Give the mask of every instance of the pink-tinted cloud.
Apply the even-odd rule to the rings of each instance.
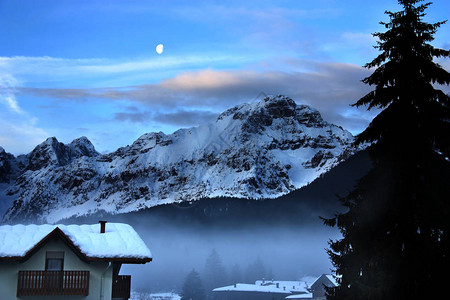
[[[364,128],[373,116],[372,112],[367,113],[362,109],[351,108],[349,105],[355,102],[371,89],[360,80],[369,75],[370,71],[356,65],[337,63],[321,63],[298,60],[286,61],[292,71],[259,71],[239,70],[219,71],[209,69],[183,73],[155,84],[151,84],[117,88],[79,89],[52,89],[24,88],[19,90],[23,93],[31,93],[36,96],[53,98],[63,100],[81,100],[91,98],[101,99],[111,101],[119,100],[132,102],[149,107],[154,111],[156,120],[168,122],[177,118],[164,118],[163,115],[175,108],[179,111],[208,111],[214,113],[218,113],[239,103],[253,101],[257,95],[262,92],[266,94],[284,94],[291,97],[299,103],[308,104],[318,109],[324,116],[328,120],[355,132]],[[138,120],[143,117],[127,112],[114,116],[118,120]]]

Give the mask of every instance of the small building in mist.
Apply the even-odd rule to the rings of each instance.
[[[335,278],[334,279],[333,275],[327,274],[323,274],[315,280],[312,284],[310,289],[312,293],[313,297],[314,300],[325,300],[326,298],[325,294],[326,292],[325,287],[335,287],[338,285]]]
[[[328,274],[323,274],[316,279],[311,285],[304,281],[276,281],[272,280],[268,281],[264,280],[259,280],[254,283],[256,284],[248,284],[238,283],[233,285],[217,288],[212,291],[216,294],[216,298],[220,300],[242,300],[247,299],[251,300],[278,299],[283,299],[292,300],[299,299],[322,300],[326,299],[325,294],[325,286],[330,287],[337,286],[337,283],[333,276]]]
[[[274,285],[260,285],[252,284],[238,283],[233,285],[217,288],[213,290],[214,293],[217,299],[222,300],[270,300],[275,299],[284,300],[286,296],[293,294],[290,291],[283,289],[278,286]]]
[[[133,228],[127,224],[113,223],[108,223],[101,221],[101,224],[87,225],[5,225],[0,227],[0,284],[1,298],[11,300],[18,299],[41,300],[50,298],[55,300],[72,298],[89,300],[94,299],[108,300],[113,299],[128,299],[130,295],[131,275],[119,275],[122,264],[143,264],[152,260],[151,252]]]
[[[285,291],[289,291],[293,294],[308,294],[310,293],[308,284],[304,281],[289,281],[263,280],[259,280],[255,282],[255,285],[260,286],[275,286]]]

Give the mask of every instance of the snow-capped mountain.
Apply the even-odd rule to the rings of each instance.
[[[100,210],[110,213],[125,213],[163,204],[223,196],[260,199],[278,197],[306,185],[353,153],[352,143],[353,137],[348,131],[324,121],[318,111],[305,105],[298,105],[290,98],[283,96],[270,96],[258,102],[240,105],[225,111],[212,123],[197,127],[179,130],[168,136],[161,132],[144,134],[131,145],[120,148],[115,152],[103,155],[97,153],[89,140],[83,137],[65,145],[52,138],[46,140],[27,155],[16,158],[0,149],[0,181],[10,182],[5,195],[14,199],[14,205],[4,214],[4,221],[11,222],[36,218],[43,222],[55,222],[68,217],[95,213]]]

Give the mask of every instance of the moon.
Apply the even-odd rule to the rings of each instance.
[[[156,47],[156,51],[159,55],[160,54],[163,52],[164,48],[163,44],[158,44]]]

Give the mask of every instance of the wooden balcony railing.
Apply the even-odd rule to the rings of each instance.
[[[18,275],[17,296],[35,296],[72,295],[80,295],[87,296],[89,293],[89,271],[19,271]]]
[[[112,290],[112,298],[119,298],[126,299],[130,298],[131,275],[118,275],[113,277]]]

